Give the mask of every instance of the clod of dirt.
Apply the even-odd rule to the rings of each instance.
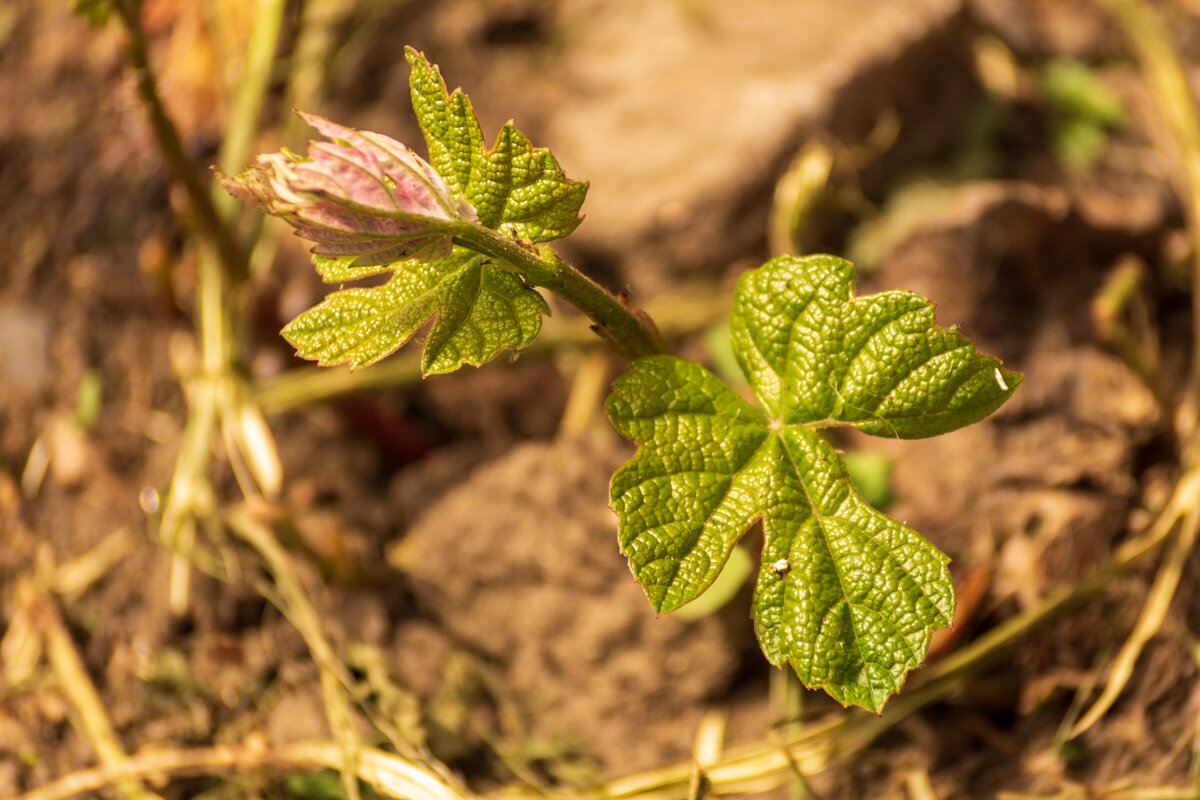
[[[608,477],[623,458],[615,447],[575,441],[523,445],[475,472],[467,481],[427,509],[404,540],[389,553],[389,560],[413,577],[417,595],[459,643],[501,664],[504,683],[534,719],[534,736],[572,735],[616,775],[685,756],[705,699],[723,691],[736,665],[737,656],[716,616],[685,623],[671,616],[657,618],[616,545],[616,519],[606,504]]]
[[[895,237],[874,279],[881,286],[913,289],[936,301],[940,324],[961,323],[985,351],[1001,354],[1011,367],[1026,373],[1022,388],[999,414],[982,424],[929,441],[874,445],[898,451],[896,490],[904,508],[896,510],[924,531],[941,532],[940,544],[971,560],[990,561],[989,542],[1004,550],[1010,538],[1033,537],[1042,568],[1054,581],[1076,576],[1083,565],[1094,563],[1123,528],[1123,512],[1136,501],[1137,485],[1132,473],[1135,448],[1154,434],[1157,415],[1153,398],[1129,368],[1100,346],[1085,309],[1103,280],[1107,263],[1092,255],[1114,232],[1089,228],[1064,193],[1021,182],[981,182],[954,190],[941,210],[926,214],[920,224]],[[998,585],[1020,585],[1024,594],[1039,595],[1033,575],[1006,577],[1002,569],[1023,546],[1018,540],[1001,561]],[[986,535],[961,521],[986,519]],[[1062,239],[1072,242],[1069,248],[1054,245]]]

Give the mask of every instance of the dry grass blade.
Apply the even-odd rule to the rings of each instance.
[[[1068,739],[1075,738],[1087,730],[1107,713],[1132,676],[1135,665],[1145,645],[1160,629],[1176,592],[1184,567],[1195,545],[1197,532],[1200,527],[1200,509],[1192,508],[1184,518],[1172,548],[1168,552],[1156,576],[1136,625],[1115,659],[1106,685],[1100,696],[1067,735]]]
[[[183,386],[188,409],[187,421],[172,477],[164,502],[160,525],[160,537],[165,547],[172,551],[170,585],[168,601],[171,612],[180,617],[187,611],[190,579],[190,562],[196,550],[197,519],[210,515],[214,504],[212,488],[208,476],[212,452],[212,444],[219,418],[219,397],[215,382],[197,373],[194,356],[184,339],[173,339],[172,344],[172,359]],[[202,275],[209,275],[214,268],[211,264],[202,270]],[[218,291],[215,309],[219,315],[220,300]],[[202,267],[210,260],[202,257]],[[211,299],[205,306],[214,307]]]
[[[603,351],[597,350],[580,354],[576,363],[567,400],[558,429],[558,436],[565,438],[583,436],[600,419],[605,397],[609,388],[609,356]]]
[[[138,543],[128,528],[122,527],[113,531],[92,548],[82,555],[56,568],[53,575],[51,588],[57,594],[72,598],[81,595],[91,586],[108,574],[110,570],[135,551]]]
[[[1068,782],[1056,792],[1051,794],[1016,792],[1002,792],[997,795],[997,800],[1194,800],[1198,797],[1195,787],[1175,786],[1154,786],[1132,787],[1125,785],[1095,788],[1088,788],[1076,783]]]
[[[707,796],[709,784],[705,771],[719,759],[725,736],[726,716],[719,712],[709,711],[702,719],[696,730],[693,748],[694,768],[688,795],[689,800],[702,800]]]
[[[295,573],[287,553],[267,526],[255,519],[242,506],[228,514],[229,526],[262,556],[272,577],[283,605],[281,609],[303,637],[311,655],[318,668],[328,723],[343,752],[340,766],[343,787],[349,800],[359,800],[357,778],[362,747],[356,732],[352,701],[345,690],[342,676],[346,672],[325,634],[319,614],[301,581]]]
[[[933,788],[931,779],[927,769],[914,769],[905,775],[905,789],[909,800],[937,800],[937,796]]]
[[[44,649],[43,639],[30,612],[30,603],[22,598],[22,593],[29,591],[19,579],[15,592],[16,600],[15,607],[9,617],[6,629],[0,641],[0,695],[33,680],[41,663]]]
[[[106,768],[119,768],[129,759],[120,742],[100,696],[68,632],[53,598],[32,578],[22,577],[17,586],[16,595],[18,603],[33,621],[44,641],[46,656],[56,676],[61,689],[76,710],[82,730]],[[115,783],[122,794],[131,800],[153,800],[160,796],[144,788],[136,779],[128,778]]]
[[[895,715],[889,714],[886,723],[882,717],[851,712],[835,715],[807,724],[799,735],[789,737],[785,743],[763,742],[727,750],[720,761],[705,770],[712,795],[720,795],[768,791],[793,779],[797,768],[805,775],[817,775],[841,759],[858,751],[882,732],[907,714],[902,711]],[[694,769],[694,761],[611,781],[599,795],[608,798],[637,798],[641,800],[682,800],[687,797]]]
[[[796,155],[776,184],[768,228],[769,249],[773,255],[796,254],[800,251],[797,240],[801,238],[809,218],[821,195],[827,188],[834,162],[834,154],[831,148],[817,139],[806,144]]]
[[[407,800],[464,800],[472,795],[461,791],[443,776],[400,757],[377,749],[368,748],[361,750],[358,768],[358,776],[381,792],[390,796]],[[290,749],[293,754],[305,756],[314,763],[329,767],[335,767],[336,750],[328,743],[298,744]]]
[[[1131,43],[1164,124],[1169,146],[1173,149],[1182,179],[1176,189],[1182,200],[1193,250],[1192,279],[1192,362],[1189,389],[1180,418],[1181,438],[1188,444],[1184,462],[1189,466],[1200,458],[1194,436],[1200,429],[1200,421],[1197,416],[1200,409],[1200,117],[1185,68],[1175,48],[1170,31],[1142,0],[1102,0]]]
[[[182,777],[227,772],[243,773],[263,769],[308,770],[339,767],[342,758],[340,745],[332,742],[302,742],[270,749],[260,740],[251,740],[235,746],[149,751],[136,754],[118,763],[78,771],[37,789],[18,796],[15,800],[63,800],[148,776]],[[357,776],[374,787],[385,796],[407,800],[466,800],[470,797],[437,775],[393,754],[366,747],[360,753]]]
[[[260,493],[267,498],[276,498],[282,488],[283,470],[273,436],[261,410],[241,380],[226,381],[225,390],[222,394],[221,429],[231,467],[244,496],[250,497]]]

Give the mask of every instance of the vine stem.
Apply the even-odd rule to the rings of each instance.
[[[420,351],[408,348],[366,369],[351,370],[347,365],[314,370],[306,366],[293,368],[258,383],[255,388],[255,399],[266,414],[276,414],[313,404],[323,403],[359,393],[385,391],[421,384]],[[732,301],[731,292],[709,285],[698,285],[667,293],[657,294],[646,305],[646,311],[662,334],[669,337],[691,335],[726,321]],[[529,347],[521,351],[521,358],[542,357],[567,349],[596,347],[607,348],[606,344],[581,326],[554,317],[544,322],[541,334]]]
[[[643,311],[630,306],[563,261],[547,246],[534,251],[502,233],[466,221],[452,225],[451,232],[456,242],[497,259],[524,277],[531,285],[544,287],[576,307],[593,322],[593,329],[622,357],[629,361],[642,356],[667,353],[668,349],[652,320]]]

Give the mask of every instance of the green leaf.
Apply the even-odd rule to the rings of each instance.
[[[381,134],[353,129],[314,115],[299,114],[328,141],[311,142],[305,158],[286,151],[260,156],[236,177],[219,173],[220,183],[241,202],[289,222],[299,236],[315,243],[312,260],[325,282],[338,283],[390,272],[394,277],[383,286],[340,291],[287,325],[283,333],[302,356],[328,364],[368,365],[396,350],[430,317],[436,316],[422,360],[426,375],[488,360],[505,347],[522,348],[534,340],[548,307],[531,286],[537,279],[553,280],[558,272],[550,262],[540,274],[529,264],[538,245],[566,236],[578,226],[588,183],[568,179],[550,152],[534,146],[510,121],[489,149],[468,98],[459,89],[449,94],[438,69],[410,47],[412,101],[431,153],[428,163],[399,142]],[[492,255],[475,258],[460,246],[466,241]]]
[[[480,225],[504,231],[525,242],[542,243],[565,237],[578,226],[588,183],[566,178],[556,159],[545,148],[535,148],[511,121],[503,127],[491,149],[486,149],[483,134],[470,102],[459,88],[449,93],[438,69],[416,50],[407,47],[406,56],[412,67],[410,79],[413,106],[427,141],[431,163],[455,193],[470,202],[477,212]]]
[[[731,550],[729,558],[723,569],[705,592],[694,601],[680,608],[676,613],[679,618],[685,621],[697,620],[714,614],[734,600],[744,587],[748,578],[753,574],[755,566],[753,557],[744,546],[736,546]]]
[[[948,432],[983,419],[1003,403],[1020,382],[1020,375],[1003,369],[997,359],[977,354],[971,342],[954,331],[935,327],[933,305],[916,292],[894,291],[853,298],[853,265],[833,256],[810,256],[805,258],[781,257],[745,274],[738,283],[732,317],[734,351],[762,406],[783,424],[850,425],[870,434],[898,438],[921,438]]]
[[[490,262],[487,258],[462,247],[455,247],[449,258],[431,262],[412,260],[390,266],[396,272],[386,284],[369,288],[354,288],[336,292],[292,321],[282,332],[301,357],[316,360],[323,366],[349,364],[353,367],[367,366],[395,351],[432,317],[436,319],[428,335],[422,359],[423,374],[451,372],[466,363],[477,366],[489,361],[503,348],[521,349],[533,341],[540,330],[541,317],[549,311],[541,295],[526,286],[519,278]],[[339,259],[326,263],[327,275],[351,268]]]
[[[753,606],[759,643],[772,664],[790,662],[805,685],[823,688],[838,701],[878,711],[925,655],[932,630],[950,624],[955,602],[946,556],[918,534],[872,508],[857,494],[837,453],[819,431],[839,424],[886,436],[928,436],[977,421],[999,406],[1015,389],[1020,380],[956,333],[934,327],[932,305],[918,295],[896,291],[856,299],[852,296],[853,266],[839,258],[778,258],[742,277],[735,298],[732,331],[735,354],[764,411],[749,403],[700,365],[668,355],[641,358],[617,382],[605,408],[617,430],[641,446],[635,456],[612,477],[611,503],[620,517],[619,544],[656,611],[669,612],[696,598],[716,579],[736,542],[756,520],[763,524],[764,546]]]

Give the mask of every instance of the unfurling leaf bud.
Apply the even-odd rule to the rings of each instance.
[[[311,142],[307,159],[285,151],[261,156],[237,177],[220,174],[221,184],[236,198],[267,213],[281,218],[296,228],[296,235],[314,242],[313,254],[329,258],[352,256],[357,266],[381,265],[418,255],[426,260],[447,257],[451,247],[451,222],[476,220],[474,207],[454,195],[434,168],[402,144],[386,136],[345,127],[320,117],[296,112],[330,142]]]

